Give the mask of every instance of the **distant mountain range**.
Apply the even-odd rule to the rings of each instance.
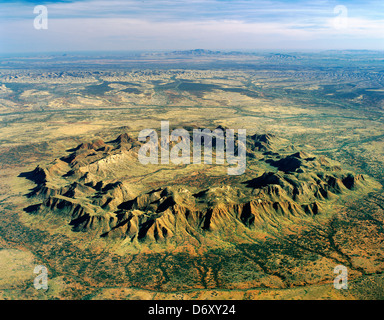
[[[172,51],[166,52],[144,53],[140,56],[147,57],[145,56],[168,57],[196,57],[254,57],[263,58],[267,60],[278,61],[292,61],[298,59],[299,57],[295,55],[289,54],[278,53],[256,52],[229,51],[216,51],[204,49],[193,49],[191,50]]]

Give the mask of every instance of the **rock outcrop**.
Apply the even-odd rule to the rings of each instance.
[[[175,185],[169,180],[166,186],[141,193],[136,192],[135,184],[126,178],[137,154],[140,144],[125,133],[108,143],[100,139],[87,143],[83,143],[71,150],[69,154],[57,159],[47,166],[38,166],[33,170],[22,175],[36,183],[36,187],[27,195],[32,198],[41,199],[41,203],[31,206],[25,210],[39,214],[52,213],[64,217],[75,231],[86,231],[95,230],[102,237],[125,239],[132,241],[165,241],[181,233],[190,235],[194,237],[236,228],[241,226],[250,230],[256,230],[266,225],[278,225],[280,220],[293,220],[322,214],[335,201],[347,194],[365,189],[366,181],[364,176],[342,171],[337,163],[322,156],[319,157],[302,152],[288,153],[295,148],[288,145],[288,141],[269,134],[254,135],[247,138],[248,153],[253,155],[251,159],[263,165],[266,170],[256,177],[244,175],[243,180],[234,185],[214,185],[193,193],[188,187]]]

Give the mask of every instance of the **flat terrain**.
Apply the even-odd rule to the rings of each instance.
[[[344,52],[278,54],[221,54],[184,52],[119,56],[83,56],[79,55],[0,58],[0,299],[294,299],[382,299],[384,295],[383,261],[384,179],[384,58],[381,52]],[[136,142],[139,131],[146,128],[159,130],[162,119],[169,121],[171,128],[211,128],[221,127],[247,130],[247,136],[267,134],[288,142],[280,147],[279,154],[285,156],[300,151],[337,162],[343,171],[366,177],[368,185],[354,192],[346,192],[322,213],[315,216],[307,216],[284,223],[277,217],[279,227],[268,228],[268,223],[251,233],[241,228],[231,236],[226,232],[202,243],[192,243],[188,240],[148,241],[133,247],[91,231],[73,229],[68,220],[53,210],[37,213],[25,211],[27,207],[40,204],[42,199],[26,196],[37,185],[22,174],[33,171],[37,166],[50,167],[53,161],[69,155],[76,146],[99,139],[108,142],[126,132]],[[170,185],[182,186],[194,193],[209,187],[236,186],[275,168],[259,161],[267,157],[260,152],[248,164],[245,176],[230,178],[222,168],[200,165],[145,168],[135,165],[135,170],[121,169],[115,177],[132,184],[137,195]],[[49,288],[46,292],[33,288],[33,267],[38,264],[46,265],[49,271]],[[334,266],[342,264],[349,270],[349,290],[337,290],[333,288]],[[63,179],[60,183],[64,187],[70,180]],[[105,179],[112,179],[110,172]]]

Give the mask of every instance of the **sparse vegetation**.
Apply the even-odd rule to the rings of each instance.
[[[384,197],[380,185],[384,183],[383,113],[384,99],[384,77],[379,53],[358,53],[352,55],[322,54],[282,55],[201,53],[142,55],[140,63],[148,59],[145,70],[133,61],[110,60],[108,68],[89,59],[86,72],[78,67],[75,57],[61,65],[57,59],[41,68],[39,60],[10,60],[0,68],[0,248],[0,252],[15,269],[4,270],[0,299],[94,299],[107,298],[182,299],[226,298],[255,299],[346,299],[382,299]],[[228,177],[224,166],[140,166],[137,162],[137,133],[144,128],[158,129],[161,120],[168,120],[173,128],[214,128],[218,126],[247,129],[249,150],[246,174],[239,177]],[[35,263],[47,265],[52,289],[38,293],[33,288],[33,272],[29,277],[26,268]],[[339,264],[348,266],[351,290],[344,292],[333,289],[334,267]],[[255,199],[272,202],[271,208],[259,222],[260,210],[243,210],[242,218],[235,213]],[[205,221],[207,211],[219,203],[227,204]],[[132,218],[134,214],[142,229],[133,230]],[[193,209],[185,223],[186,208]],[[107,157],[114,161],[105,165]]]

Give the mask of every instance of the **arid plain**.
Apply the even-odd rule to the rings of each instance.
[[[384,238],[383,231],[384,209],[384,76],[382,52],[331,51],[318,53],[250,53],[191,50],[191,51],[129,55],[89,56],[76,55],[0,58],[0,299],[382,299],[384,295]],[[244,175],[228,176],[225,165],[190,164],[186,165],[142,165],[137,159],[139,131],[148,128],[159,130],[161,121],[168,121],[172,129],[220,128],[247,129],[247,167]],[[36,290],[33,285],[34,265],[45,265],[49,273],[49,290]],[[334,269],[339,264],[348,268],[349,290],[334,289]]]

